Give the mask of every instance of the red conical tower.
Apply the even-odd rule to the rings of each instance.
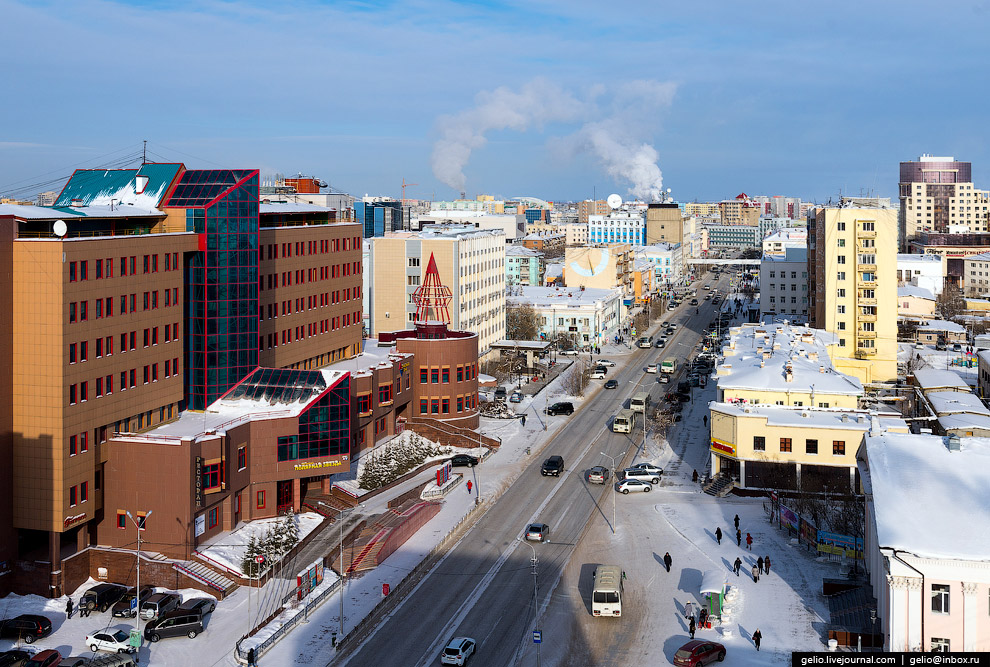
[[[441,283],[439,273],[432,252],[423,283],[414,291],[412,298],[417,307],[416,321],[436,320],[447,324],[451,323],[448,306],[453,294],[450,289]]]

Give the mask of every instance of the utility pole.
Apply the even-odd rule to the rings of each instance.
[[[136,520],[129,510],[125,512],[134,524],[137,530],[136,572],[136,576],[134,628],[131,640],[131,644],[135,649],[134,660],[137,665],[139,662],[139,654],[138,650],[140,647],[140,604],[141,600],[140,575],[141,532],[147,519],[151,516],[152,511],[148,511],[145,515],[141,516]]]
[[[538,558],[535,547],[527,542],[523,542],[533,550],[533,556],[531,560],[532,568],[532,572],[534,579],[534,636],[539,633],[540,635],[540,641],[536,642],[537,658],[536,663],[537,667],[541,667],[541,654],[540,650],[542,641],[542,635],[539,628],[539,614],[538,591]]]

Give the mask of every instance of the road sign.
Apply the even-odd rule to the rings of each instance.
[[[542,640],[542,635],[541,631],[537,630],[533,630],[533,640],[535,644],[540,644]]]
[[[257,564],[261,564],[263,563],[265,559],[265,555],[258,555],[254,558]]]

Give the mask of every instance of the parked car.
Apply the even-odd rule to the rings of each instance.
[[[52,623],[47,617],[39,615],[25,614],[16,617],[0,621],[0,638],[15,639],[30,644],[37,639],[48,636],[52,631]]]
[[[963,348],[962,348],[961,344],[955,342],[952,346],[952,351],[959,352],[961,352]]]
[[[134,617],[138,609],[148,597],[154,594],[154,587],[149,585],[141,587],[140,596],[136,596],[137,590],[133,587],[129,588],[122,598],[115,603],[111,609],[112,615],[116,617]],[[135,597],[139,598],[135,604]]]
[[[182,602],[177,608],[177,610],[191,611],[203,615],[214,612],[216,605],[216,599],[205,597],[195,597]]]
[[[925,347],[925,345],[921,342],[919,341],[915,343],[915,349],[924,349]]]
[[[558,352],[558,354],[568,356],[578,356],[581,352],[577,349],[572,349],[568,350],[562,350]]]
[[[536,541],[543,542],[549,539],[550,527],[544,523],[533,523],[528,526],[525,535],[525,539],[529,541]]]
[[[85,592],[78,606],[81,608],[85,607],[91,611],[98,610],[102,613],[108,610],[126,594],[127,588],[117,584],[106,583],[95,586]]]
[[[141,606],[141,618],[147,620],[151,620],[159,617],[168,612],[173,610],[178,606],[180,599],[177,594],[169,593],[156,593],[148,598]]]
[[[609,379],[611,380],[607,380],[604,384],[604,388],[607,389],[616,389],[618,386],[618,382],[613,379]]]
[[[441,663],[447,665],[454,665],[463,666],[476,649],[476,642],[473,638],[467,637],[454,637],[446,646],[441,654]]]
[[[202,615],[188,611],[175,609],[148,623],[144,630],[144,638],[152,642],[156,642],[163,638],[186,636],[191,639],[204,631]]]
[[[597,367],[591,372],[590,379],[605,379],[608,370],[603,367]]]
[[[495,401],[500,401],[505,402],[507,396],[507,392],[505,388],[500,386],[495,389],[494,396]]]
[[[63,658],[58,664],[57,667],[88,667],[92,664],[89,658],[85,658],[80,656],[72,656]]]
[[[638,468],[627,468],[623,470],[623,478],[626,480],[639,480],[648,482],[654,485],[658,484],[660,480],[660,473]]]
[[[569,402],[557,402],[552,404],[545,409],[546,414],[551,415],[571,415],[574,411],[573,403]]]
[[[448,459],[453,467],[472,467],[478,464],[479,460],[477,457],[466,454],[458,454]],[[185,602],[178,608],[185,608]]]
[[[558,455],[553,455],[546,459],[543,464],[541,470],[541,475],[546,476],[558,476],[564,471],[564,462],[562,457]]]
[[[511,394],[508,402],[517,403],[521,403],[523,399],[522,393],[518,389]]]
[[[615,362],[607,359],[600,359],[596,362],[598,366],[611,367],[615,367]]]
[[[681,647],[675,652],[673,663],[676,667],[699,667],[724,660],[727,651],[723,645],[716,642],[701,640],[692,640]]]
[[[595,466],[589,470],[588,477],[588,481],[592,483],[605,484],[611,474],[608,468],[604,466]]]
[[[628,466],[627,470],[634,470],[632,469],[642,470],[659,475],[663,475],[663,469],[656,465],[651,463],[646,462],[642,462],[629,467]]]
[[[115,654],[102,655],[85,661],[84,667],[138,667],[135,661],[137,657],[137,653],[117,653]]]
[[[129,644],[129,634],[118,628],[115,632],[108,629],[94,632],[86,636],[85,643],[93,652],[100,651],[107,651],[119,653],[126,652],[134,652],[136,649]]]
[[[24,667],[56,667],[61,662],[62,657],[59,651],[51,649],[40,652],[33,656],[24,663]]]
[[[0,667],[22,667],[23,663],[30,659],[32,654],[26,651],[17,649],[0,652]]]
[[[616,490],[623,494],[627,494],[631,492],[650,492],[652,488],[651,484],[645,481],[634,479],[625,479],[617,483]]]

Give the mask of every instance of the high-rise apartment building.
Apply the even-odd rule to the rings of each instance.
[[[911,241],[917,239],[921,233],[990,233],[990,192],[973,188],[971,163],[958,161],[951,157],[939,157],[923,154],[918,161],[900,162],[899,195],[900,207],[898,216],[900,247],[906,253]]]
[[[723,200],[719,205],[719,210],[721,217],[722,224],[729,225],[745,225],[754,226],[758,225],[760,217],[762,213],[762,209],[758,203],[751,200],[749,196],[744,193],[740,193],[734,200]]]
[[[607,215],[611,209],[605,200],[585,200],[578,203],[578,223],[588,223],[591,215]]]
[[[837,335],[837,344],[829,348],[833,363],[840,371],[857,377],[863,382],[887,381],[896,378],[897,330],[897,257],[896,253],[897,223],[895,210],[886,207],[866,208],[845,201],[839,207],[819,208],[808,222],[808,271],[813,289],[810,293],[809,315],[812,327]]]
[[[451,289],[453,297],[449,305],[452,329],[478,332],[479,355],[489,353],[492,344],[505,338],[505,236],[501,231],[476,229],[472,227],[432,225],[422,231],[396,233],[373,239],[370,253],[372,285],[369,301],[371,308],[370,332],[374,338],[381,333],[411,328],[416,320],[416,307],[412,300],[413,293],[422,281],[431,257],[435,257],[441,283]]]

